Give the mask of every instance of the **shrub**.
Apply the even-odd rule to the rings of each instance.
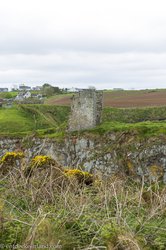
[[[64,170],[65,176],[66,176],[70,179],[74,179],[73,178],[77,180],[79,184],[81,184],[86,183],[84,184],[89,185],[93,183],[93,175],[87,172],[79,170],[80,169],[66,169]]]
[[[61,166],[53,159],[49,156],[43,155],[37,155],[31,160],[28,166],[27,165],[24,171],[26,177],[32,177],[32,174],[41,179],[42,174],[43,175],[43,179],[47,174],[48,176],[52,173],[50,172],[53,166],[54,170],[54,174],[56,171],[56,173],[60,171],[57,171],[61,169]]]
[[[8,164],[15,162],[15,160],[23,158],[24,154],[21,152],[9,152],[5,153],[5,154],[0,161],[0,163],[10,163]]]
[[[34,157],[31,162],[31,166],[34,167],[42,167],[48,165],[50,165],[53,161],[54,160],[50,157],[45,155],[38,155]]]
[[[3,173],[3,175],[7,173],[8,173],[9,170],[14,170],[15,168],[13,167],[21,167],[21,163],[20,161],[24,156],[25,155],[21,152],[6,152],[3,156],[0,161],[0,171],[2,175]]]

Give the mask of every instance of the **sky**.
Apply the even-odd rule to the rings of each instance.
[[[24,84],[32,86],[41,85],[45,83],[49,83],[55,86],[64,87],[76,87],[85,88],[92,85],[98,89],[125,88],[125,89],[166,88],[166,1],[164,0],[47,0],[0,0],[0,87],[12,87],[15,85]]]

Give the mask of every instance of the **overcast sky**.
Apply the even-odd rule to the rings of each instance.
[[[166,0],[27,0],[0,0],[0,87],[10,87],[16,84],[25,83],[32,86],[48,83],[62,87],[83,87],[94,86],[99,89],[106,88],[116,88],[116,87],[141,89],[142,88],[166,88]]]

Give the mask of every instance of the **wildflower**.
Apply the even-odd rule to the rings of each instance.
[[[69,178],[76,178],[79,183],[83,183],[88,184],[86,185],[92,184],[93,180],[93,175],[87,172],[79,170],[80,169],[65,169],[64,172],[65,176],[67,176]]]
[[[33,167],[41,167],[45,165],[51,164],[52,161],[51,157],[44,155],[37,155],[39,156],[35,156],[32,160],[31,165]]]
[[[13,162],[18,159],[20,159],[25,155],[21,152],[9,152],[5,153],[5,154],[0,161],[2,163],[9,163]]]

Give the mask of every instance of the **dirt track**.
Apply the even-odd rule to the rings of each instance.
[[[137,107],[156,106],[165,106],[166,104],[166,89],[158,91],[153,90],[135,91],[119,91],[105,92],[104,95],[103,102],[105,107],[125,107]],[[59,105],[70,105],[71,103],[71,97],[69,96],[63,96],[62,98],[54,99],[48,101],[48,104]]]

